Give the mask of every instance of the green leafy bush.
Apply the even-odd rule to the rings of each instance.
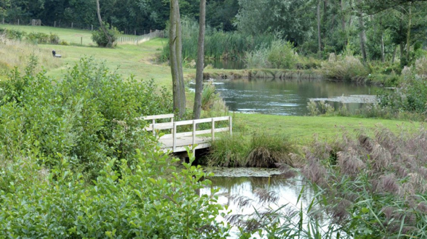
[[[135,155],[135,167],[130,167],[126,160],[117,161],[107,159],[97,178],[88,184],[80,173],[76,173],[64,158],[49,171],[35,164],[35,159],[30,157],[17,158],[15,162],[3,160],[0,169],[0,229],[0,237],[5,238],[165,238],[224,238],[227,234],[228,228],[215,220],[223,207],[216,203],[216,197],[194,194],[197,190],[210,185],[209,180],[200,180],[205,175],[200,167],[195,167],[185,163],[183,169],[178,173],[173,165],[177,160],[169,160],[167,156],[156,153],[151,149]]]
[[[26,32],[17,30],[7,29],[1,29],[0,27],[0,34],[4,34],[9,40],[24,40],[27,34]]]
[[[294,52],[293,45],[291,42],[286,42],[281,40],[277,40],[272,43],[269,54],[268,55],[268,60],[272,65],[274,68],[283,69],[292,69],[294,68],[296,63],[297,63],[297,58]]]
[[[364,82],[368,77],[369,73],[369,69],[362,64],[360,60],[352,55],[344,55],[336,56],[333,52],[330,56],[328,61],[322,63],[321,68],[324,75],[329,78],[338,80],[347,81]]]
[[[159,95],[152,82],[141,82],[131,78],[124,81],[119,75],[112,73],[102,64],[97,64],[91,59],[83,59],[77,64],[71,68],[61,81],[55,82],[46,76],[44,72],[36,75],[29,75],[21,76],[16,70],[11,76],[9,80],[0,82],[1,92],[0,112],[1,116],[0,125],[0,140],[1,156],[11,161],[15,157],[14,152],[22,151],[37,157],[41,163],[49,168],[58,164],[60,158],[66,158],[75,169],[78,168],[90,178],[96,176],[107,158],[128,158],[135,153],[136,148],[142,150],[153,147],[153,140],[150,135],[143,132],[135,133],[144,126],[145,122],[135,119],[139,116],[171,112],[170,96],[163,90]]]
[[[105,27],[108,35],[111,39],[111,43],[109,43],[109,39],[108,38],[104,33],[104,31],[100,27],[97,31],[93,31],[92,34],[92,40],[100,47],[113,47],[116,45],[116,41],[118,36],[120,33],[115,27],[111,27],[111,29],[108,24],[105,24]]]

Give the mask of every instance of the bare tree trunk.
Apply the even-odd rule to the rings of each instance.
[[[321,0],[318,0],[317,9],[317,22],[318,40],[318,55],[320,59],[321,57],[322,46],[321,31]]]
[[[198,51],[198,55],[196,65],[196,84],[194,104],[193,115],[193,119],[199,119],[201,114],[201,105],[203,86],[203,80],[204,58],[204,43],[205,29],[206,7],[206,0],[200,0],[200,5],[199,24],[199,28]]]
[[[366,46],[366,36],[364,27],[363,16],[361,10],[358,11],[358,12],[360,32],[359,34],[360,38],[361,51],[363,58],[364,62],[367,62],[367,58],[366,49],[365,44]]]
[[[96,0],[97,10],[97,14],[100,25],[101,28],[108,40],[108,45],[106,46],[111,47],[112,47],[112,40],[105,27],[101,17],[100,11],[100,7],[99,0]]]
[[[348,43],[348,38],[346,30],[346,24],[344,12],[344,5],[343,0],[340,0],[341,17],[342,32],[343,31],[345,35],[345,40],[344,45],[347,45]]]
[[[412,2],[409,2],[409,19],[408,24],[407,39],[406,46],[407,44],[406,55],[407,60],[409,63],[410,50],[411,42],[410,44],[411,35],[412,19]]]
[[[384,38],[384,34],[382,30],[381,35],[381,57],[383,64],[385,61],[385,53]]]
[[[170,5],[170,31],[169,35],[170,59],[171,71],[173,83],[173,108],[180,118],[184,115],[186,107],[185,91],[185,87],[184,83],[182,65],[182,50],[181,29],[179,11],[179,5],[178,0],[171,0]]]

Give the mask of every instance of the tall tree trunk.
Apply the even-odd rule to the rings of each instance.
[[[346,30],[346,24],[344,10],[344,5],[343,0],[340,0],[341,19],[342,30],[345,35],[345,39],[344,43],[346,43],[343,45],[347,45],[348,43],[348,38]]]
[[[101,17],[100,8],[99,0],[96,0],[97,10],[97,14],[99,22],[101,28],[104,33],[104,34],[108,40],[108,45],[106,46],[111,47],[112,47],[112,40],[105,27]]]
[[[383,64],[385,61],[385,53],[384,38],[384,34],[382,30],[381,32],[381,57]]]
[[[317,9],[317,22],[318,40],[318,55],[320,59],[321,57],[322,46],[321,31],[321,0],[318,0]]]
[[[169,39],[170,61],[171,70],[173,85],[173,108],[180,118],[184,115],[186,107],[185,91],[185,87],[184,83],[182,65],[182,50],[181,29],[179,9],[179,5],[178,0],[170,0],[170,26]]]
[[[412,2],[409,2],[409,17],[408,26],[407,35],[406,48],[407,46],[406,53],[406,58],[409,63],[410,51],[411,42],[410,44],[411,35],[412,19]]]
[[[199,119],[201,114],[201,105],[203,86],[203,80],[204,58],[204,45],[205,29],[206,7],[206,0],[200,0],[200,4],[199,25],[199,30],[198,49],[198,53],[196,65],[196,84],[194,104],[193,113],[193,119]]]
[[[383,28],[384,30],[382,23],[382,16],[380,19],[380,23],[381,39],[381,59],[384,64],[385,60],[385,53],[384,38],[384,32]]]
[[[360,37],[360,41],[361,51],[363,58],[364,62],[367,62],[366,45],[366,36],[365,32],[363,19],[363,15],[361,11],[362,10],[358,10],[358,14],[360,31],[359,35]],[[360,3],[360,0],[359,1]]]

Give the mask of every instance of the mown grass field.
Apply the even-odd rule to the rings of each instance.
[[[344,128],[352,134],[357,134],[356,130],[362,129],[366,129],[367,132],[374,133],[374,129],[381,125],[397,132],[402,128],[415,128],[421,124],[408,122],[392,120],[373,119],[342,117],[311,117],[279,116],[255,114],[233,114],[235,127],[234,131],[250,135],[253,132],[257,131],[272,135],[277,134],[284,134],[289,136],[290,140],[300,145],[304,145],[310,142],[316,137],[320,139],[331,140],[341,136]],[[171,87],[171,81],[170,68],[166,63],[158,64],[156,60],[167,40],[168,39],[156,39],[137,45],[120,45],[113,49],[99,48],[94,46],[60,45],[39,45],[40,49],[45,49],[46,55],[51,53],[47,50],[55,49],[57,53],[64,57],[57,59],[58,64],[52,64],[57,67],[50,67],[48,71],[49,75],[56,78],[60,78],[67,68],[74,65],[82,57],[92,57],[100,61],[104,61],[109,68],[115,69],[126,78],[132,75],[139,79],[153,79],[155,83],[161,86]],[[12,28],[18,30],[50,33],[51,32],[57,34],[60,38],[70,42],[80,40],[80,35],[88,39],[90,38],[90,31],[44,27],[19,26],[1,25],[0,27]],[[194,75],[195,69],[185,68],[184,73],[188,78]],[[212,69],[207,72],[215,72],[218,70]],[[43,65],[45,62],[39,62]]]
[[[394,120],[389,120],[369,118],[343,117],[323,117],[301,116],[285,116],[254,114],[245,114],[237,113],[233,115],[235,131],[250,135],[255,132],[260,133],[264,133],[268,135],[277,135],[279,134],[288,136],[290,141],[299,145],[306,145],[311,143],[315,139],[331,141],[341,137],[345,131],[350,135],[357,136],[361,131],[371,136],[375,135],[375,130],[384,127],[389,129],[395,133],[405,130],[413,131],[419,128],[422,124],[418,122],[413,122]]]

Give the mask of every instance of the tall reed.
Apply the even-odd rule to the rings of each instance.
[[[427,130],[421,129],[415,132],[405,129],[399,134],[394,134],[386,129],[380,127],[375,130],[374,137],[369,137],[362,131],[357,139],[353,139],[345,135],[334,144],[316,142],[311,149],[306,152],[307,165],[301,170],[307,178],[324,190],[319,198],[325,201],[327,210],[334,218],[336,223],[340,224],[347,233],[354,238],[427,238],[427,216],[427,157]]]
[[[246,52],[258,49],[264,46],[270,46],[275,36],[265,34],[257,36],[249,36],[236,32],[225,32],[213,29],[207,26],[205,38],[205,58],[226,59],[242,58]],[[183,58],[189,61],[197,58],[198,25],[196,22],[187,19],[182,21],[182,40]],[[163,49],[161,56],[161,60],[166,61],[169,57],[169,43]]]

